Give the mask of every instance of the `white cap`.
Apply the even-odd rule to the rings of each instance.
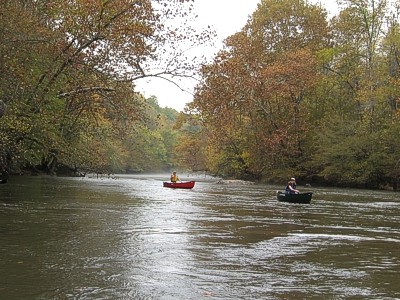
[[[290,179],[290,180],[294,180],[295,182],[295,178],[293,177],[291,178]]]

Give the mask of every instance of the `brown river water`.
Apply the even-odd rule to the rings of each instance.
[[[218,184],[211,178],[180,176],[197,181],[193,190],[185,190],[162,188],[162,176],[124,176],[117,179],[31,177],[11,178],[7,184],[0,185],[0,299],[271,299],[400,299],[400,193],[380,191],[327,188],[311,188],[314,194],[311,204],[293,204],[277,202],[275,193],[282,187],[268,185]]]

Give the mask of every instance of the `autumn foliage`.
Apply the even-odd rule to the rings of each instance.
[[[377,187],[391,186],[396,190],[400,177],[399,140],[395,131],[399,129],[398,114],[399,42],[398,15],[386,13],[392,8],[384,1],[342,1],[341,11],[330,19],[321,5],[314,5],[302,0],[262,0],[243,29],[225,40],[225,45],[211,63],[202,67],[202,80],[197,87],[194,100],[189,107],[194,114],[198,114],[207,135],[207,143],[204,147],[204,157],[211,172],[229,177],[259,179],[271,182],[283,182],[296,174],[303,182],[332,184],[348,186]]]
[[[130,168],[141,170],[144,165],[131,162],[132,152],[136,153],[140,143],[133,144],[126,141],[133,139],[142,140],[148,135],[148,112],[155,108],[148,104],[146,99],[135,91],[135,81],[141,78],[171,76],[178,77],[192,76],[196,65],[181,54],[184,49],[170,45],[184,44],[188,47],[202,43],[210,38],[207,31],[198,38],[189,26],[181,26],[182,21],[192,17],[193,1],[169,0],[76,0],[72,1],[32,0],[3,0],[0,21],[1,34],[0,53],[0,101],[3,108],[0,124],[0,172],[16,173],[29,169],[54,173],[60,165],[81,172],[108,172]],[[159,168],[164,162],[161,154],[157,159]]]
[[[242,31],[228,38],[226,42],[226,49],[220,52],[212,64],[202,69],[204,82],[199,85],[192,107],[200,112],[210,133],[210,146],[220,153],[218,160],[222,163],[215,165],[218,171],[226,172],[232,176],[252,176],[261,177],[266,172],[285,166],[289,166],[293,158],[301,154],[300,141],[307,128],[308,112],[301,106],[306,93],[313,88],[319,77],[317,61],[315,56],[316,46],[323,44],[323,38],[327,38],[326,22],[322,22],[315,31],[313,25],[324,19],[322,13],[313,6],[308,6],[300,1],[263,1]],[[294,21],[288,26],[284,26],[288,19]],[[302,20],[301,24],[296,23],[297,18]],[[287,31],[281,33],[282,26]],[[228,169],[236,170],[230,174]],[[270,29],[277,28],[276,32]]]
[[[177,166],[193,170],[202,170],[221,176],[283,183],[291,176],[299,177],[299,183],[334,184],[344,186],[397,189],[400,181],[399,101],[400,97],[400,19],[397,5],[383,0],[340,0],[339,12],[329,16],[323,5],[303,0],[262,0],[241,30],[228,37],[213,60],[202,64],[184,55],[185,50],[209,41],[213,36],[209,30],[197,32],[189,26],[194,17],[192,0],[88,0],[62,1],[40,0],[3,0],[0,21],[0,172],[21,172],[27,169],[54,172],[61,167],[81,172],[101,172],[167,170]],[[151,76],[175,82],[177,78],[196,77],[200,78],[192,101],[183,114],[160,108],[154,96],[146,99],[135,90],[135,81]]]

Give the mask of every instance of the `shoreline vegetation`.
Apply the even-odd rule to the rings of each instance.
[[[72,173],[74,172],[51,174],[44,172],[35,171],[35,172],[28,171],[30,172],[23,172],[16,174],[0,174],[0,183],[6,183],[14,177],[29,177],[33,176],[46,177],[77,177],[97,179],[107,179],[118,180],[122,178],[128,178],[136,176],[164,177],[169,178],[169,172],[150,172],[142,173],[138,172],[128,173]],[[285,181],[251,180],[246,180],[230,178],[225,178],[203,172],[198,172],[194,173],[189,171],[187,172],[182,172],[183,176],[181,177],[188,180],[203,181],[211,181],[217,185],[250,185],[265,184],[282,185],[283,189],[285,185]],[[398,190],[394,190],[392,186],[386,186],[378,188],[372,188],[364,186],[348,185],[341,185],[326,183],[321,184],[304,182],[300,180],[298,186],[298,188],[311,190],[313,188],[331,187],[340,188],[350,188],[369,190],[377,190],[398,192]]]
[[[227,180],[285,184],[290,177],[297,177],[301,185],[398,190],[400,182],[400,72],[400,17],[387,13],[395,9],[390,2],[373,2],[345,1],[335,16],[329,16],[322,5],[315,5],[303,0],[262,0],[241,30],[226,39],[223,46],[210,61],[187,58],[178,46],[190,43],[194,48],[213,42],[212,30],[199,32],[181,23],[194,13],[192,1],[160,0],[162,5],[151,6],[152,1],[137,0],[133,6],[130,1],[83,1],[72,2],[54,1],[16,0],[4,2],[0,24],[2,31],[0,79],[0,174],[36,174],[71,175],[133,173],[141,174],[153,171],[189,170],[206,172]],[[178,84],[178,78],[199,78],[192,100],[182,112],[160,107],[155,96],[146,97],[135,89],[135,81],[149,77],[173,78],[171,84]],[[166,21],[176,19],[171,26],[165,27]]]

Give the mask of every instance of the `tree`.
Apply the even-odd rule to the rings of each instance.
[[[319,54],[326,72],[323,80],[319,84],[319,89],[315,91],[315,96],[326,99],[323,106],[319,106],[314,129],[309,137],[312,142],[308,143],[309,154],[305,167],[312,178],[336,184],[378,188],[388,185],[398,186],[398,156],[394,151],[397,147],[392,135],[398,126],[396,115],[396,99],[400,96],[394,83],[398,74],[396,52],[397,26],[393,19],[390,23],[386,15],[388,7],[386,1],[344,1],[347,5],[332,22],[334,48]],[[386,34],[385,44],[381,41]],[[388,28],[383,25],[390,24]],[[390,31],[385,34],[385,29]]]
[[[318,76],[316,65],[316,51],[327,45],[328,34],[325,12],[316,6],[310,5],[303,1],[270,1],[261,2],[242,31],[228,38],[225,49],[218,54],[213,64],[206,66],[202,69],[203,80],[197,89],[192,108],[199,112],[211,136],[209,142],[211,147],[221,154],[215,158],[221,161],[212,165],[223,167],[225,175],[231,175],[238,177],[259,177],[270,173],[274,170],[295,167],[294,162],[302,155],[301,138],[306,130],[308,112],[301,107],[308,90],[314,86]],[[232,170],[231,174],[226,170]]]
[[[202,43],[211,37],[206,33],[196,37],[190,27],[173,24],[172,20],[178,18],[190,18],[192,4],[188,1],[174,0],[170,1],[162,0],[50,1],[46,0],[12,1],[4,0],[0,27],[2,31],[1,56],[1,85],[0,100],[8,106],[7,115],[2,118],[0,129],[3,138],[1,143],[2,167],[17,170],[26,166],[41,167],[51,172],[58,163],[71,164],[71,157],[66,153],[76,153],[75,146],[88,140],[94,141],[115,140],[125,130],[143,122],[145,109],[143,99],[134,92],[134,80],[148,76],[173,75],[177,77],[191,76],[195,66],[182,58],[182,48],[170,48],[170,44],[184,44],[189,47],[194,43]],[[155,70],[155,63],[163,68]],[[107,143],[94,143],[100,146]]]

